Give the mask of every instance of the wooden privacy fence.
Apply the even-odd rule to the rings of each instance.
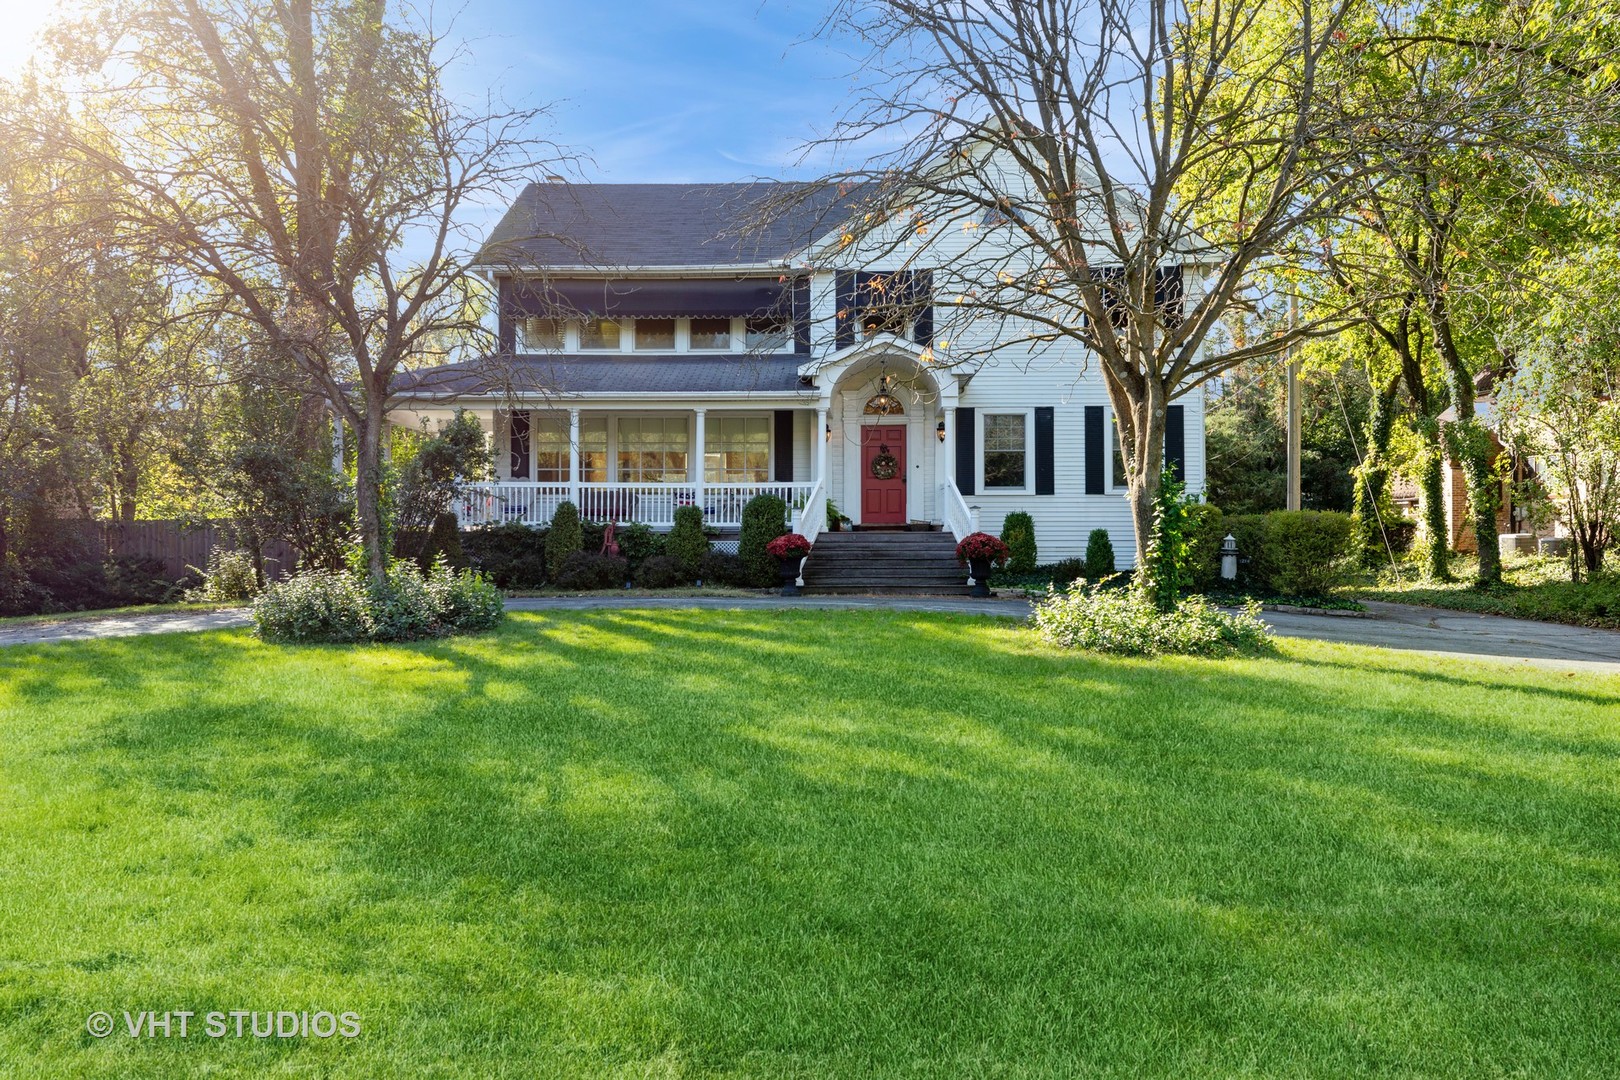
[[[186,575],[188,566],[204,568],[214,547],[219,546],[229,549],[236,547],[225,530],[211,523],[200,525],[174,520],[151,520],[127,523],[115,522],[87,522],[80,525],[96,536],[109,555],[160,558],[164,564],[166,577],[178,579]],[[275,578],[286,576],[296,568],[299,554],[291,545],[278,541],[265,545],[265,569],[268,576]]]

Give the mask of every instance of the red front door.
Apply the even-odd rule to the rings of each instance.
[[[906,427],[896,426],[862,426],[861,523],[870,525],[906,524],[906,464],[905,445]]]

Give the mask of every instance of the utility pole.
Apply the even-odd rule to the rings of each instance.
[[[1299,379],[1298,344],[1297,340],[1290,344],[1287,371],[1287,475],[1286,508],[1291,511],[1302,510],[1301,482],[1302,430],[1302,412]],[[1290,297],[1290,332],[1297,330],[1298,314],[1298,298]]]

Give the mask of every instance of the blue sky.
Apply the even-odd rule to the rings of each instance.
[[[582,167],[585,179],[609,182],[700,182],[813,175],[812,167],[794,167],[795,147],[825,128],[850,91],[851,58],[825,43],[809,40],[827,6],[820,0],[669,0],[659,3],[468,0],[453,22],[450,36],[464,41],[469,61],[458,70],[456,91],[480,95],[493,85],[515,104],[553,103],[556,140],[591,156]]]

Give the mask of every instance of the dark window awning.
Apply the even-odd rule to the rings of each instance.
[[[732,280],[681,279],[619,280],[583,279],[535,279],[502,285],[502,296],[513,316],[567,317],[573,315],[605,317],[740,317],[775,314],[787,319],[792,316],[792,278],[769,277]]]

